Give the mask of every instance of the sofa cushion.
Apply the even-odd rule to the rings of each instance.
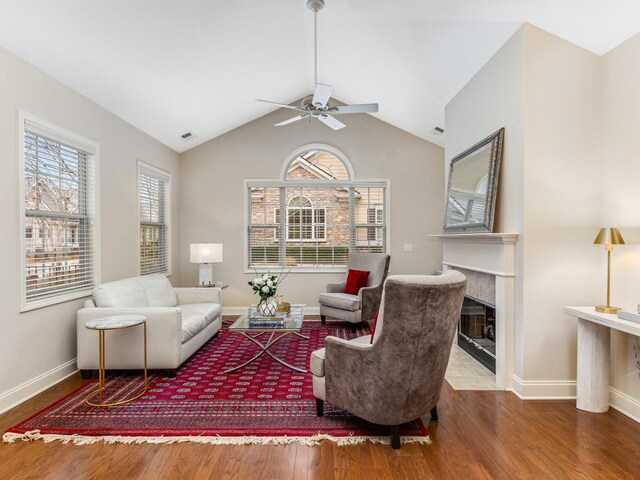
[[[360,303],[358,295],[352,295],[344,293],[321,293],[319,297],[319,303],[323,305],[350,311],[356,311],[360,309]]]
[[[150,307],[144,287],[140,281],[140,277],[133,277],[97,285],[92,292],[94,301],[97,307]]]
[[[215,320],[221,313],[221,306],[218,304],[205,303],[201,304],[190,304],[180,305],[182,312],[182,323],[181,342],[185,343],[196,335]]]
[[[150,307],[175,307],[178,303],[176,294],[171,284],[165,275],[161,274],[151,274],[138,277],[144,289]]]

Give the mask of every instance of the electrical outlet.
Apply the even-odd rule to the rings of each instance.
[[[412,244],[407,244],[409,243],[405,244],[404,245],[404,252],[411,252],[413,251]]]

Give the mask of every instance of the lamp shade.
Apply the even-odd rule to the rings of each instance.
[[[190,262],[199,264],[210,263],[219,263],[223,262],[223,244],[209,243],[204,243],[202,244],[190,244]]]
[[[621,245],[626,244],[622,236],[617,228],[600,228],[600,229],[593,243],[595,244],[612,245]]]

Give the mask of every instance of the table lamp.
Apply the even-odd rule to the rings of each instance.
[[[611,259],[611,254],[614,245],[623,245],[625,242],[622,236],[617,228],[601,228],[598,233],[594,241],[594,244],[604,245],[607,252],[607,302],[605,306],[600,305],[595,307],[596,311],[603,313],[615,314],[621,308],[610,305],[610,281]]]
[[[190,263],[200,264],[199,269],[199,277],[198,286],[213,286],[212,277],[213,263],[221,263],[223,260],[223,244],[209,243],[203,243],[201,244],[190,244]]]

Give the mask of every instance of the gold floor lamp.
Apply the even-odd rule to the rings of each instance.
[[[611,258],[611,254],[614,245],[623,245],[625,242],[622,236],[617,228],[601,228],[598,233],[594,241],[594,244],[604,245],[607,252],[607,301],[605,306],[599,305],[595,307],[595,310],[599,312],[613,314],[617,313],[620,308],[610,305]]]

